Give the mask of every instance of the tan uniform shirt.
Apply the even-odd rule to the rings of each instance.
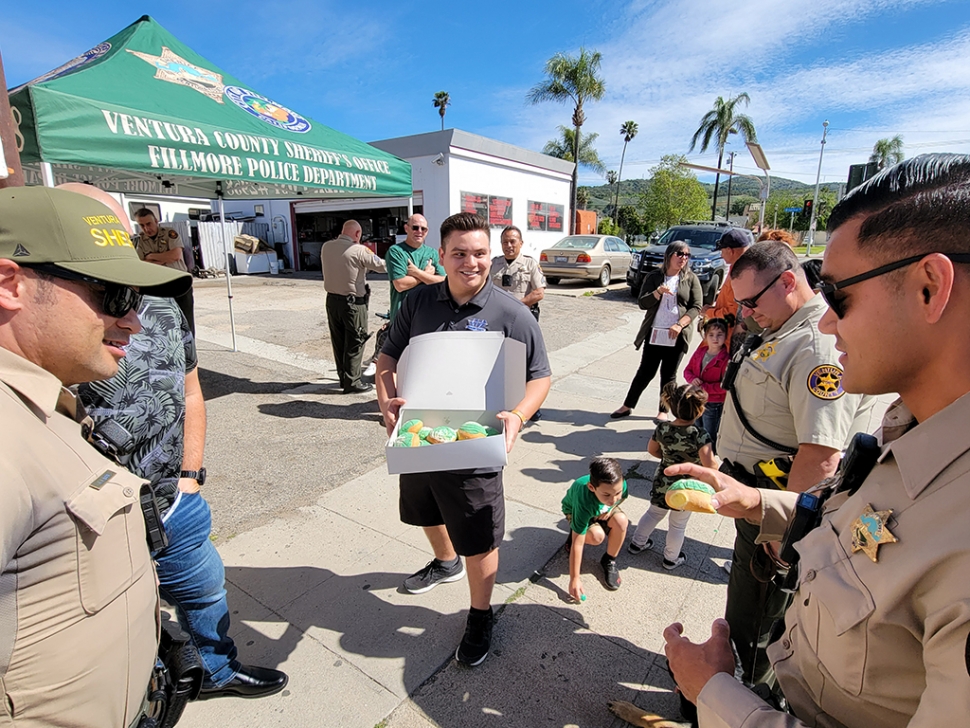
[[[181,252],[184,248],[178,232],[173,229],[159,226],[155,236],[148,236],[143,232],[135,237],[135,248],[140,258],[144,261],[149,253],[162,253],[177,249]],[[183,258],[179,257],[175,262],[163,264],[167,267],[186,272],[188,271]]]
[[[349,236],[340,235],[324,244],[321,251],[321,256],[325,290],[329,293],[344,296],[353,295],[361,298],[366,294],[365,283],[367,270],[384,273],[386,269],[385,262],[366,247],[353,241]]]
[[[530,293],[537,289],[544,289],[547,285],[539,265],[535,259],[521,253],[516,259],[509,263],[504,256],[498,256],[492,259],[490,274],[493,284],[506,290],[517,299],[521,300]],[[502,286],[502,279],[504,275],[511,275],[511,286]]]
[[[967,532],[970,509],[970,441],[965,434],[970,415],[970,393],[919,425],[899,401],[886,412],[882,433],[883,453],[879,463],[854,495],[841,494],[828,500],[822,524],[799,543],[801,582],[785,618],[786,634],[767,649],[779,682],[797,718],[774,711],[729,676],[719,675],[707,685],[698,697],[701,728],[793,728],[800,725],[833,728],[955,728],[970,723],[970,680],[967,650],[970,627],[970,539]],[[893,510],[887,526],[895,541],[878,546],[876,563],[863,550],[853,550],[853,531],[867,505],[877,511]],[[793,509],[796,494],[764,491],[763,537],[778,539]]]
[[[818,331],[818,322],[827,307],[819,294],[791,316],[776,332],[765,335],[762,345],[751,353],[741,365],[736,381],[737,395],[749,423],[762,435],[783,445],[797,449],[800,444],[815,444],[842,450],[856,432],[868,430],[874,397],[843,393],[841,386],[842,369],[838,365],[839,352],[835,348],[835,337]],[[743,428],[730,394],[726,400],[717,443],[717,455],[745,467],[750,473],[755,463],[777,457],[783,453],[760,442]]]
[[[74,400],[54,376],[5,349],[0,350],[0,578],[0,726],[96,728],[124,728],[138,716],[155,659],[157,592],[138,499],[142,480],[102,456],[81,437],[79,424],[73,420]]]

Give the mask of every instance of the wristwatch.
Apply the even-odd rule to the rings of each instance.
[[[180,471],[180,478],[186,478],[196,480],[199,486],[205,485],[206,477],[206,469],[202,467],[197,471],[188,471],[184,470]]]

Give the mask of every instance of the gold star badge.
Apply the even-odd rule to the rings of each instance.
[[[224,103],[223,98],[224,86],[221,75],[194,65],[163,46],[161,54],[156,56],[131,50],[127,51],[156,67],[155,78],[160,80],[185,86],[197,91],[219,103]]]
[[[760,361],[765,361],[775,353],[775,346],[774,342],[769,342],[762,347],[756,354],[755,358]]]
[[[893,512],[891,509],[876,512],[868,503],[863,512],[852,525],[852,553],[864,551],[874,563],[878,561],[878,548],[881,544],[898,542],[898,540],[889,530],[887,523]]]

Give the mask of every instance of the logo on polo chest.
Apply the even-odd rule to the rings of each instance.
[[[484,332],[488,330],[488,321],[481,319],[474,319],[468,319],[466,325],[466,329],[472,331],[477,331]]]

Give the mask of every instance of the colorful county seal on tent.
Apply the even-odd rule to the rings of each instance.
[[[10,92],[11,111],[17,126],[16,139],[28,184],[42,184],[40,162],[52,163],[55,182],[89,182],[113,192],[216,198],[367,197],[409,197],[412,193],[409,163],[312,120],[294,108],[264,96],[193,51],[146,15],[124,30],[58,68]]]

